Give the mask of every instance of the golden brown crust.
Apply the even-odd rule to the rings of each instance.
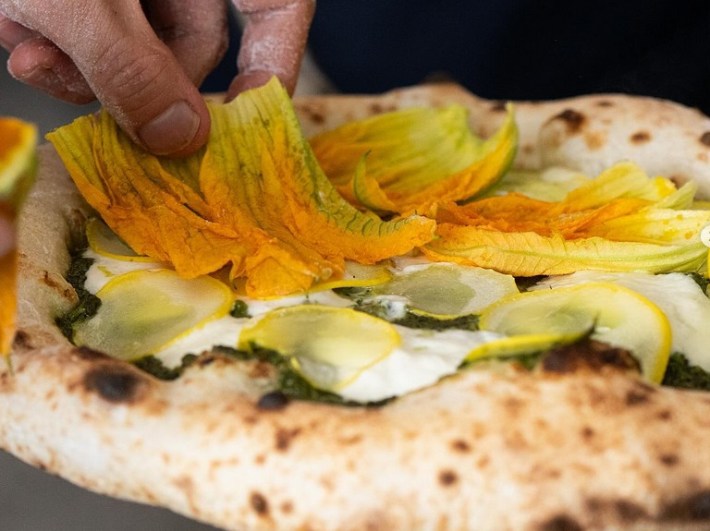
[[[42,146],[40,180],[23,215],[20,328],[13,355],[14,374],[0,368],[0,446],[23,459],[98,492],[162,506],[227,529],[532,529],[706,529],[710,524],[710,394],[657,388],[613,368],[532,374],[523,372],[470,370],[380,408],[350,408],[261,398],[270,387],[270,375],[249,364],[212,356],[209,363],[195,364],[176,382],[161,382],[122,362],[70,345],[54,326],[54,318],[73,304],[76,296],[62,277],[68,262],[66,242],[87,208],[76,194],[51,147]],[[311,99],[298,104],[309,130],[403,104],[468,101],[483,130],[500,114],[499,105],[476,99],[451,86],[413,89],[378,98],[332,97]],[[569,129],[585,127],[586,119],[554,118],[568,108],[583,110],[602,101],[641,104],[645,101],[619,96],[599,96],[578,103],[518,104],[520,118],[530,127],[537,122],[543,145],[554,134],[541,131],[563,119]],[[536,144],[528,160],[551,153]],[[655,131],[652,139],[637,137],[633,142],[649,143],[661,134]],[[566,153],[564,138],[554,153]],[[688,130],[705,125],[686,123]]]

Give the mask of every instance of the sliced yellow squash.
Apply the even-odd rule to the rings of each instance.
[[[545,351],[561,346],[571,344],[583,338],[587,331],[581,330],[577,332],[559,332],[517,335],[503,337],[478,345],[466,355],[466,361],[473,361],[486,358],[494,358],[509,357]]]
[[[103,221],[98,218],[92,218],[87,222],[86,233],[89,247],[100,256],[117,260],[133,262],[154,262],[154,260],[148,257],[139,255],[117,236]]]
[[[672,351],[683,353],[691,364],[699,366],[705,370],[710,371],[710,302],[705,292],[691,276],[679,273],[653,274],[639,271],[623,273],[586,271],[582,271],[569,275],[548,277],[529,289],[536,290],[547,290],[593,282],[610,282],[635,291],[658,306],[668,318],[672,331]]]
[[[303,305],[283,308],[271,311],[253,325],[242,330],[239,340],[239,348],[248,349],[259,347],[273,350],[290,359],[293,366],[300,373],[315,387],[334,392],[347,385],[359,376],[364,370],[388,356],[401,343],[401,337],[393,326],[385,321],[351,309],[314,305]]]
[[[556,335],[560,337],[583,334],[592,329],[590,337],[630,351],[640,363],[643,375],[650,380],[657,383],[662,380],[670,353],[672,337],[669,321],[663,312],[648,299],[631,290],[612,283],[598,282],[564,288],[527,292],[505,298],[491,305],[482,313],[479,323],[481,329],[493,331],[511,336],[523,336]]]
[[[392,274],[386,265],[381,264],[368,265],[346,260],[343,274],[340,277],[331,279],[317,284],[312,287],[309,292],[328,290],[336,288],[352,287],[373,286],[384,284],[392,278]]]
[[[365,300],[375,302],[380,299],[395,297],[403,299],[409,311],[420,315],[448,319],[479,312],[495,301],[505,296],[519,292],[512,276],[481,268],[463,266],[452,263],[410,265],[396,272],[389,282],[373,287],[370,295]]]
[[[119,358],[130,360],[154,353],[166,347],[173,341],[211,320],[227,315],[233,302],[232,291],[223,283],[210,277],[200,277],[193,279],[183,279],[171,270],[146,271],[142,270],[124,274],[107,283],[97,294],[101,301],[101,306],[94,317],[75,326],[74,342],[78,345],[87,346]]]

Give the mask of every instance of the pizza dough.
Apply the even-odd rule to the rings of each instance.
[[[355,408],[282,400],[278,394],[266,394],[273,371],[263,363],[231,361],[216,354],[204,357],[175,382],[158,381],[130,365],[68,343],[53,322],[76,302],[75,292],[63,277],[69,262],[68,248],[80,232],[88,211],[50,145],[40,147],[40,176],[21,218],[20,327],[10,368],[0,368],[0,446],[30,463],[104,494],[162,506],[226,529],[579,529],[583,528],[706,529],[710,524],[710,394],[655,387],[608,366],[596,371],[561,367],[541,374],[514,370],[469,370],[379,408]],[[650,173],[672,175],[679,183],[696,178],[704,195],[710,196],[710,120],[693,110],[651,99],[606,94],[548,103],[518,103],[517,113],[521,134],[518,168],[563,164],[592,174],[622,158],[632,158]],[[468,105],[476,132],[486,137],[504,116],[502,105],[473,97],[457,87],[448,85],[406,89],[374,97],[338,96],[304,98],[297,105],[308,134],[372,113],[418,104],[433,105],[454,101]]]

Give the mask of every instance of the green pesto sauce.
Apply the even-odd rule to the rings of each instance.
[[[349,401],[334,393],[318,389],[311,384],[298,372],[292,366],[289,359],[272,350],[258,348],[251,352],[218,345],[213,350],[233,359],[242,361],[255,360],[272,364],[277,370],[277,389],[290,399],[310,401],[347,406],[360,406],[379,407],[394,399],[364,404]],[[690,365],[682,353],[673,353],[670,358],[667,370],[662,384],[666,386],[710,391],[710,375],[699,367]],[[183,373],[185,369],[194,363],[197,358],[195,354],[186,354],[183,358],[180,366],[173,368],[166,367],[161,360],[153,356],[147,356],[134,362],[137,367],[162,380],[175,380]],[[536,351],[517,355],[492,358],[486,358],[462,364],[462,369],[470,368],[487,362],[496,361],[515,364],[526,370],[531,371],[544,359],[546,352]]]
[[[256,360],[272,364],[277,370],[277,389],[291,399],[312,401],[350,406],[364,405],[349,401],[334,393],[316,388],[294,369],[290,359],[272,350],[258,348],[250,352],[219,345],[213,350],[236,360]],[[69,340],[73,340],[74,326],[94,316],[101,305],[101,300],[84,288],[87,273],[94,260],[82,256],[84,249],[74,250],[66,279],[74,288],[79,298],[78,304],[68,312],[56,319],[56,324]],[[683,353],[672,353],[662,384],[666,386],[710,391],[710,374],[699,367],[690,365]],[[405,327],[436,330],[453,329],[478,330],[478,315],[467,315],[451,319],[441,319],[415,314],[408,311],[404,317],[392,322]],[[137,367],[159,379],[168,381],[177,379],[198,357],[193,354],[185,354],[180,365],[172,368],[166,367],[160,359],[150,355],[133,362]],[[335,288],[336,293],[354,301],[356,310],[381,318],[386,317],[386,309],[377,304],[368,304],[364,299],[372,292],[368,287]],[[544,357],[545,352],[533,352],[507,357],[497,357],[497,361],[515,363],[527,370],[533,370]],[[249,317],[248,306],[244,301],[236,300],[230,312],[235,319]],[[708,285],[708,279],[700,275],[689,274],[704,291]],[[524,279],[518,287],[523,291],[540,279],[536,277],[531,279]],[[469,367],[491,360],[484,359],[463,364],[462,368]],[[366,404],[370,406],[384,405],[387,401]]]
[[[364,298],[371,294],[373,288],[365,287],[341,287],[339,288],[334,288],[333,292],[343,297],[353,300],[357,304],[361,303]]]
[[[411,328],[422,329],[429,329],[438,331],[448,329],[459,329],[473,331],[478,330],[478,316],[472,314],[450,319],[440,319],[432,317],[414,314],[408,311],[404,318],[393,321],[393,323],[399,325]]]
[[[689,273],[686,273],[689,277],[693,279],[703,292],[707,294],[708,285],[710,284],[710,279],[706,276],[700,274],[698,273],[693,272]]]
[[[459,368],[459,370],[476,366],[491,362],[500,362],[514,364],[527,371],[532,371],[544,358],[547,353],[546,351],[534,351],[530,352],[504,356],[496,356],[481,358],[471,361],[465,361]]]
[[[256,348],[252,352],[225,346],[215,346],[212,351],[236,360],[243,361],[255,360],[269,363],[277,369],[277,389],[290,399],[310,401],[348,406],[381,406],[385,401],[375,402],[364,404],[349,401],[336,394],[316,388],[294,369],[288,358],[273,350]],[[199,358],[193,354],[187,354],[182,358],[181,365],[173,368],[166,367],[160,359],[154,356],[146,356],[134,362],[135,366],[159,379],[170,381],[179,378],[186,369]]]
[[[237,318],[246,318],[250,317],[248,310],[248,306],[247,303],[240,299],[236,299],[229,313],[232,317]]]
[[[681,353],[673,352],[670,357],[662,385],[666,386],[689,389],[710,391],[710,374],[698,366],[691,365],[685,355]]]
[[[538,276],[524,277],[515,277],[516,286],[520,292],[525,292],[535,285],[539,282],[547,277],[543,275],[536,275]]]
[[[355,405],[336,394],[322,390],[315,387],[293,368],[289,358],[273,350],[256,347],[250,352],[223,346],[219,346],[214,350],[230,357],[241,360],[256,360],[272,364],[277,370],[277,387],[283,394],[292,399],[311,401],[343,405]]]
[[[180,377],[186,368],[193,364],[197,357],[195,354],[186,354],[183,357],[179,366],[171,368],[165,366],[162,360],[152,355],[145,356],[133,362],[135,366],[159,379],[168,381],[176,379]]]
[[[78,302],[69,312],[56,318],[55,322],[64,336],[73,342],[74,330],[75,325],[88,319],[94,316],[98,310],[101,304],[101,300],[97,297],[89,292],[84,288],[87,272],[93,263],[93,259],[82,257],[83,249],[72,253],[70,265],[66,275],[66,279],[76,291],[78,298]]]
[[[456,318],[444,319],[423,315],[417,314],[411,311],[407,311],[403,318],[397,319],[388,319],[388,310],[382,304],[365,300],[365,297],[371,292],[369,288],[354,287],[352,288],[337,288],[333,290],[336,294],[352,299],[355,305],[354,309],[373,316],[379,318],[387,320],[397,325],[418,329],[428,329],[438,331],[448,329],[458,329],[474,331],[478,329],[478,316],[473,314],[465,315]]]

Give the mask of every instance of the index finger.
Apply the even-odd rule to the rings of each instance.
[[[243,34],[238,59],[239,74],[230,86],[228,94],[230,99],[243,90],[262,84],[275,74],[280,79],[290,93],[294,91],[308,36],[308,32],[315,8],[315,0],[234,0],[235,6],[245,15],[246,23]]]

